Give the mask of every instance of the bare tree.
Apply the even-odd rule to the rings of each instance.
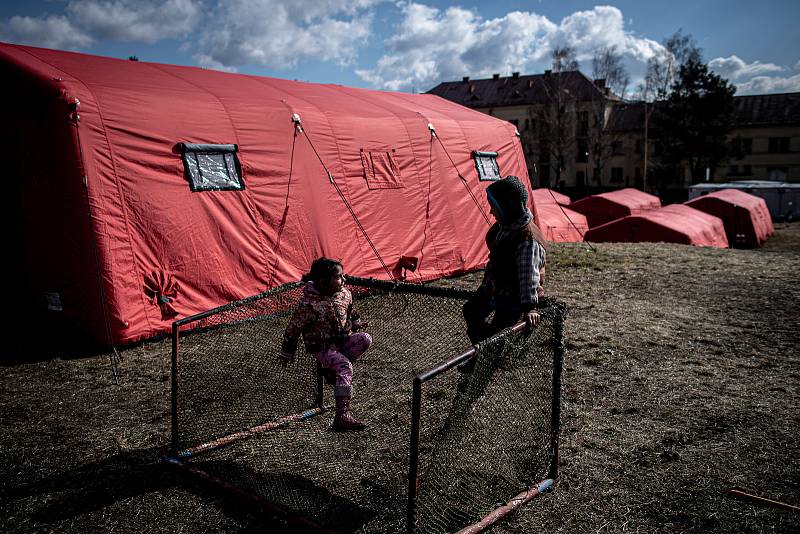
[[[575,48],[566,45],[564,46],[554,48],[552,52],[552,71],[556,73],[578,70],[579,66],[577,59]]]
[[[592,74],[594,79],[603,79],[609,90],[623,99],[625,98],[630,78],[628,71],[622,61],[622,55],[617,52],[616,46],[603,48],[595,51],[592,61]]]
[[[541,183],[549,188],[553,185],[550,179],[550,169],[555,169],[555,185],[559,184],[569,158],[574,153],[575,141],[575,118],[576,98],[570,91],[567,83],[570,71],[576,71],[579,67],[574,48],[567,46],[555,48],[552,53],[552,72],[546,72],[542,82],[546,97],[546,101],[533,119],[539,124],[538,148],[540,159]]]
[[[648,60],[644,84],[641,88],[641,97],[644,102],[644,170],[643,174],[644,186],[646,190],[648,175],[649,125],[654,106],[649,104],[649,102],[666,100],[679,74],[681,67],[691,62],[696,63],[702,63],[702,50],[697,45],[691,34],[683,34],[681,28],[663,41],[663,48]]]
[[[612,116],[609,92],[623,99],[630,80],[629,74],[615,46],[597,50],[593,56],[592,65],[592,74],[598,89],[592,93],[590,113],[592,124],[582,127],[580,119],[578,123],[578,136],[583,132],[587,138],[586,145],[588,160],[593,170],[592,176],[601,186],[601,181],[606,165],[615,154],[622,139],[621,135],[616,132],[610,122]]]
[[[643,99],[648,100],[665,100],[669,94],[671,87],[676,80],[681,67],[691,61],[698,63],[702,62],[702,51],[696,44],[693,37],[689,34],[684,35],[680,29],[662,42],[664,47],[648,60],[643,93]]]

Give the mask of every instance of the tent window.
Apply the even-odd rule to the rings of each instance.
[[[496,159],[498,154],[497,152],[487,152],[473,151],[473,156],[480,181],[491,181],[498,180],[501,178],[498,164]]]
[[[395,149],[387,150],[369,150],[361,149],[360,154],[365,178],[369,189],[395,189],[404,187],[399,167],[396,162],[395,153]]]
[[[237,156],[238,146],[232,144],[224,145],[182,143],[182,156],[186,175],[192,191],[227,190],[241,190],[245,188],[242,178],[241,167]]]

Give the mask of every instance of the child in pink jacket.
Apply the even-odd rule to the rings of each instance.
[[[353,361],[366,352],[372,342],[372,336],[360,330],[366,327],[353,308],[352,295],[344,286],[343,268],[341,262],[323,257],[314,261],[309,272],[302,278],[305,282],[304,293],[286,328],[282,342],[281,360],[283,364],[293,361],[301,333],[306,350],[314,355],[323,368],[335,374],[334,393],[337,408],[332,429],[343,431],[363,429],[366,425],[351,413]]]

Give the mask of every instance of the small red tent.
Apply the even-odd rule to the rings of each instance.
[[[535,206],[544,203],[555,203],[563,206],[567,206],[572,202],[569,196],[547,188],[538,188],[533,191],[533,199]]]
[[[719,218],[681,204],[674,204],[655,210],[649,210],[637,215],[628,216],[591,229],[585,235],[586,241],[599,242],[668,242],[700,246],[729,247],[723,224]]]
[[[535,203],[536,222],[544,234],[545,239],[552,242],[580,242],[584,240],[583,236],[589,228],[585,216],[569,209],[554,203]]]
[[[4,266],[6,282],[13,281],[11,301],[45,307],[100,343],[127,343],[168,331],[172,321],[300,278],[315,256],[341,258],[348,273],[368,277],[430,279],[481,267],[488,259],[483,237],[491,221],[484,188],[500,175],[515,174],[527,183],[527,169],[514,125],[432,95],[392,93],[227,73],[213,70],[121,60],[0,43],[0,89],[5,107],[2,141],[6,153],[3,222],[13,239],[15,263]]]
[[[660,198],[633,188],[626,188],[619,190],[586,197],[570,204],[570,209],[586,215],[590,227],[593,228],[613,220],[630,215],[638,215],[648,210],[661,208]]]
[[[541,188],[533,190],[533,203],[535,208],[536,222],[547,240],[553,242],[583,242],[583,236],[588,228],[588,224],[584,215],[563,207],[570,202],[570,197],[546,188]]]
[[[774,229],[768,208],[764,199],[739,190],[731,189],[724,189],[687,201],[686,205],[717,217],[723,221],[728,240],[732,246],[746,248],[760,247],[773,233]]]

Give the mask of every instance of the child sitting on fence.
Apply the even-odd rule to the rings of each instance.
[[[491,184],[487,189],[487,197],[496,223],[487,231],[486,242],[490,250],[489,259],[482,283],[474,295],[462,307],[469,337],[473,345],[524,319],[531,327],[539,322],[539,315],[535,310],[539,297],[543,295],[542,285],[544,273],[546,252],[544,246],[545,241],[540,230],[533,221],[532,213],[527,207],[528,193],[522,182],[516,176],[508,176]],[[474,359],[459,367],[462,371],[469,372],[474,366]],[[491,312],[495,312],[491,322],[486,322]]]
[[[366,425],[351,413],[353,362],[368,349],[372,342],[371,336],[361,330],[368,325],[362,322],[353,308],[352,295],[344,286],[343,268],[341,262],[323,257],[313,262],[309,273],[303,276],[305,283],[303,295],[285,330],[280,358],[283,364],[293,361],[299,337],[302,333],[306,351],[314,354],[326,374],[335,374],[334,392],[336,407],[333,429],[343,431],[363,429]]]

